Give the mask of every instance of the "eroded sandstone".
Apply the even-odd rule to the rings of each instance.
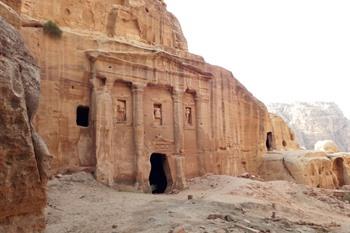
[[[341,148],[346,148],[342,142],[346,142],[347,139],[344,133],[347,129],[347,121],[340,110],[335,104],[329,103],[316,103],[312,104],[302,103],[295,104],[272,104],[268,107],[276,113],[281,114],[282,118],[274,114],[271,114],[272,131],[270,137],[271,151],[264,156],[264,161],[260,170],[260,175],[267,180],[286,180],[309,185],[313,187],[329,188],[334,189],[349,184],[349,180],[350,168],[348,163],[350,156],[347,152],[339,152],[338,146],[334,141],[330,140],[319,141],[312,147],[315,151],[301,150],[296,142],[298,137],[304,146],[307,141],[308,148],[310,143],[317,138],[334,138],[341,143]],[[281,139],[289,138],[294,140],[295,143],[285,141],[281,144],[292,146],[286,151],[284,147],[276,148],[280,143]],[[298,129],[296,134],[287,125],[284,119],[295,129]]]
[[[309,185],[313,187],[335,189],[350,184],[350,168],[349,164],[350,158],[349,154],[344,153],[328,154],[326,152],[318,151],[295,150],[286,152],[282,151],[269,152],[264,158],[263,164],[260,170],[260,175],[266,180],[284,180]]]
[[[267,137],[266,146],[269,151],[275,150],[279,151],[292,150],[296,150],[300,149],[297,139],[295,136],[294,132],[292,130],[286,123],[282,118],[274,114],[270,113],[271,127],[271,131],[267,133]]]
[[[35,131],[31,123],[38,106],[38,102],[40,94],[40,73],[39,69],[25,47],[20,35],[13,27],[0,17],[0,128],[0,233],[17,233],[21,232],[30,233],[36,233],[41,232],[45,227],[45,222],[43,210],[46,205],[46,188],[48,164],[50,156],[45,144],[40,137]]]

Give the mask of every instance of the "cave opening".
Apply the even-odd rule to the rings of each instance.
[[[167,162],[166,155],[157,153],[153,153],[151,156],[150,160],[151,166],[151,171],[149,177],[149,181],[152,191],[153,194],[160,194],[165,192],[167,188],[168,184],[166,170],[166,164]]]
[[[266,143],[266,147],[268,151],[272,151],[273,149],[273,137],[272,132],[268,132],[267,134]]]
[[[284,139],[282,142],[282,145],[283,147],[287,147],[287,143]]]
[[[337,178],[338,182],[338,187],[343,187],[341,186],[345,185],[344,176],[344,167],[343,162],[344,162],[342,158],[338,158],[334,160],[333,165],[333,170]]]

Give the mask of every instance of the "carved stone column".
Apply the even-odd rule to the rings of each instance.
[[[174,120],[174,135],[176,163],[176,176],[175,187],[179,189],[183,189],[187,187],[186,179],[184,173],[183,166],[184,156],[183,158],[184,144],[184,131],[183,108],[183,92],[180,91],[174,88],[172,98],[173,98]]]
[[[142,189],[146,188],[144,183],[145,179],[143,172],[144,160],[144,116],[143,107],[144,109],[143,102],[144,90],[145,84],[133,84],[132,88],[133,98],[133,121],[134,141],[136,158],[135,162],[136,174],[136,183],[135,185],[137,189]]]
[[[97,180],[108,185],[112,186],[114,181],[114,169],[112,149],[113,125],[113,109],[112,102],[111,89],[113,85],[113,81],[107,79],[105,85],[100,89],[96,90],[96,87],[94,87],[93,95],[93,109],[94,117],[95,141],[96,167],[96,176]]]
[[[200,94],[198,92],[195,98],[196,112],[196,130],[197,146],[198,154],[199,170],[200,176],[205,175],[206,169],[205,170],[204,156],[205,140],[204,118],[203,105],[204,103],[203,96]]]

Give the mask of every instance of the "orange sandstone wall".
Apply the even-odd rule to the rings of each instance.
[[[1,0],[1,2],[5,3],[7,5],[17,12],[18,13],[20,13],[21,12],[22,0]]]
[[[21,25],[21,19],[19,14],[10,6],[14,5],[14,2],[10,1],[0,1],[0,16],[3,18],[10,24],[14,27],[18,29]],[[10,4],[12,5],[7,5]]]

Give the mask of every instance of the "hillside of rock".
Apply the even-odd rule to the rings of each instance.
[[[269,111],[281,116],[289,125],[294,131],[297,137],[301,147],[305,147],[307,149],[313,149],[316,142],[323,140],[331,140],[336,143],[341,151],[350,151],[350,121],[344,115],[341,109],[334,103],[323,102],[307,103],[302,103],[297,103],[288,104],[280,103],[273,103],[268,105]]]

